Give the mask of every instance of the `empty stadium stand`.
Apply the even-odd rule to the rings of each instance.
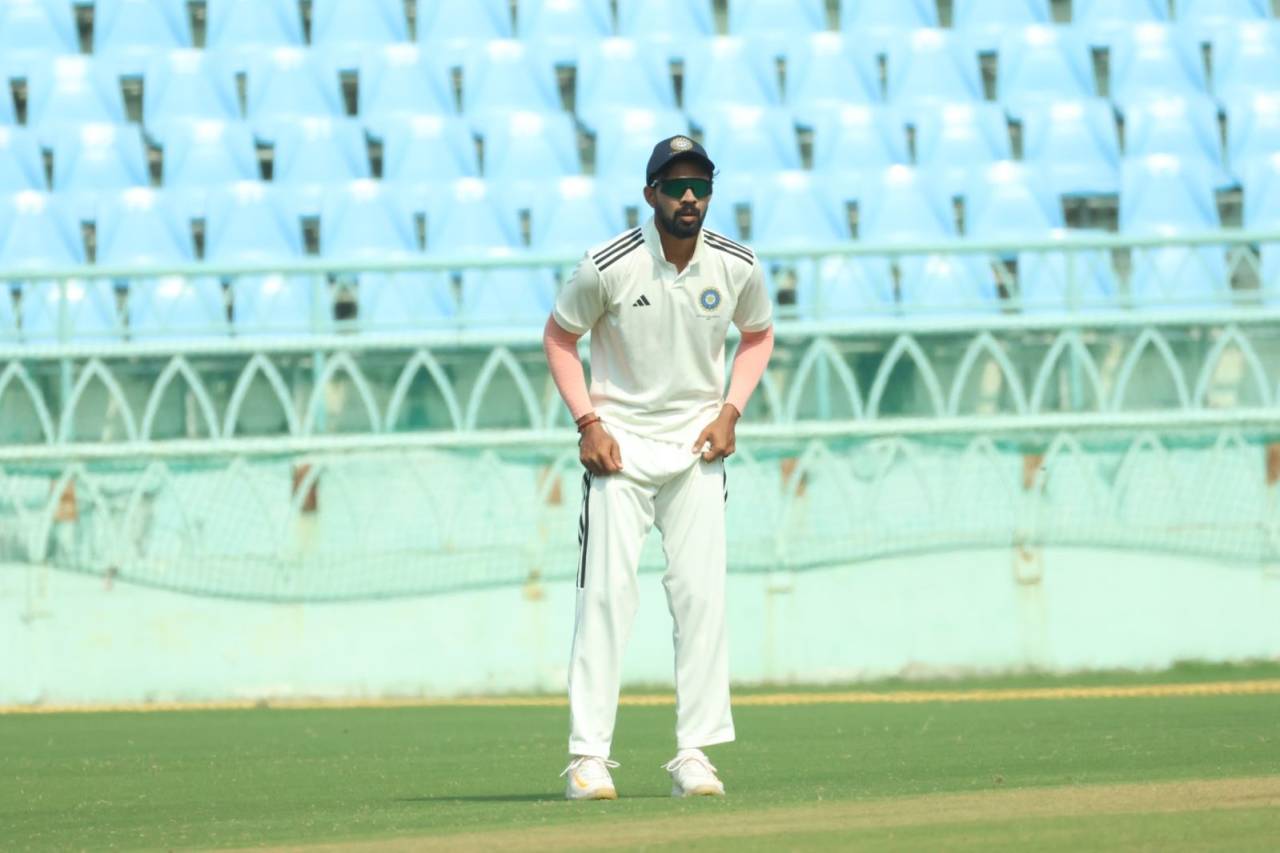
[[[362,330],[397,324],[535,325],[571,264],[470,270],[468,259],[536,254],[565,259],[644,216],[639,174],[654,139],[689,132],[706,143],[721,172],[710,224],[762,250],[858,242],[921,246],[915,258],[816,258],[787,264],[786,309],[800,316],[885,310],[989,310],[999,304],[1153,306],[1163,298],[1221,305],[1238,285],[1217,249],[1143,249],[1122,265],[1100,249],[1079,265],[1051,252],[999,253],[1023,284],[997,292],[987,258],[935,251],[938,241],[1043,239],[1098,230],[1139,237],[1274,226],[1274,156],[1280,149],[1280,26],[1266,0],[971,0],[882,2],[806,0],[305,0],[0,0],[0,224],[0,265],[7,271],[136,266],[140,275],[111,281],[109,301],[94,278],[59,334],[130,335],[195,329],[322,328],[337,318],[339,277],[223,273],[218,265],[449,258],[452,270],[352,275],[348,298]],[[72,298],[70,288],[17,280],[0,293],[0,335],[20,339],[53,335],[45,303]],[[1276,267],[1271,249],[1257,254],[1259,271]],[[210,273],[166,278],[169,267]],[[1077,294],[1064,288],[1083,269]]]

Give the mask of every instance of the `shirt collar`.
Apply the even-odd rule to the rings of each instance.
[[[641,226],[643,238],[647,247],[656,259],[664,263],[670,263],[665,256],[656,224],[652,214]],[[701,262],[704,250],[704,229],[699,229],[694,251],[686,270]]]

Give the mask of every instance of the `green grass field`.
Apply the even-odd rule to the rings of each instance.
[[[724,800],[672,801],[662,763],[672,755],[673,708],[623,706],[616,743],[618,802],[568,803],[561,800],[566,714],[562,707],[470,707],[32,714],[0,715],[0,849],[186,848],[327,845],[334,849],[533,849],[545,847],[644,847],[688,840],[702,849],[890,848],[908,850],[1099,849],[1274,850],[1280,835],[1280,694],[1244,695],[1226,692],[1213,696],[741,706],[735,710],[739,742],[710,750],[730,793]],[[1280,677],[1280,666],[1187,670],[1153,678],[1108,675],[1072,681],[1033,679],[983,683],[982,687],[1145,683]]]

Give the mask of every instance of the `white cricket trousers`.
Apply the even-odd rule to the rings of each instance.
[[[586,474],[579,530],[581,544],[577,580],[576,617],[569,672],[570,754],[609,757],[619,696],[622,659],[638,605],[637,573],[642,544],[654,523],[661,533],[668,568],[662,579],[674,625],[677,748],[697,748],[733,740],[725,617],[725,504],[727,496],[723,459],[707,464],[687,446],[652,440],[610,426],[621,453],[623,471],[606,476]]]

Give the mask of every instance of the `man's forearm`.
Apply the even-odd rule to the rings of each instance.
[[[732,363],[732,375],[726,400],[727,404],[731,405],[741,414],[764,373],[773,349],[774,339],[772,326],[762,331],[742,333],[741,341]]]
[[[581,420],[593,410],[581,360],[576,349],[579,336],[565,330],[550,316],[544,329],[543,346],[551,375],[575,422]]]

